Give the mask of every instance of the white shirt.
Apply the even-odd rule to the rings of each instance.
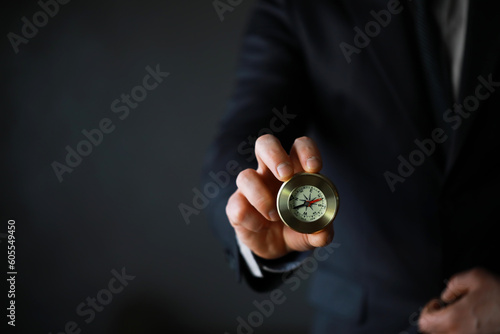
[[[435,0],[433,4],[434,6],[433,11],[439,27],[441,31],[441,36],[449,55],[450,59],[451,77],[454,96],[457,97],[460,84],[462,67],[466,40],[467,20],[467,16],[469,4],[469,0]]]

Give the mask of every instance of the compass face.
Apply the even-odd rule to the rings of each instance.
[[[289,180],[283,183],[278,192],[276,202],[278,213],[281,219],[285,225],[294,230],[301,233],[314,233],[320,231],[328,226],[333,220],[337,214],[339,202],[339,196],[336,187],[331,181],[321,174],[307,173],[298,173]]]
[[[316,187],[311,185],[303,185],[305,186],[300,186],[294,189],[291,194],[289,200],[289,208],[293,215],[299,220],[305,222],[310,222],[315,221],[322,217],[325,214],[327,207],[326,197],[322,191]]]

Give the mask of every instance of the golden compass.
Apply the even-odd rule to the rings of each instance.
[[[339,203],[339,196],[335,185],[327,178],[321,174],[307,173],[300,173],[295,175],[289,180],[282,184],[277,196],[277,206],[278,212],[283,222],[288,226],[294,230],[301,233],[314,233],[323,229],[331,223],[337,214]]]

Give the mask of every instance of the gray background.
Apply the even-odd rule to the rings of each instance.
[[[17,55],[6,36],[9,31],[20,35],[23,15],[30,19],[40,8],[36,1],[19,1],[3,10],[1,60],[2,75],[1,146],[1,233],[6,233],[7,219],[16,219],[17,272],[17,329],[19,333],[60,333],[68,321],[76,321],[84,333],[236,333],[238,315],[245,318],[255,309],[252,301],[266,299],[269,295],[252,292],[246,285],[237,283],[225,262],[221,246],[212,234],[203,214],[193,217],[187,226],[178,210],[178,203],[192,204],[193,188],[199,186],[202,162],[230,94],[240,37],[254,1],[245,0],[220,21],[210,1],[72,1],[60,7],[59,12],[26,44],[21,44]],[[305,282],[298,291],[285,293],[287,299],[254,333],[304,333],[310,322],[311,312],[305,297],[307,287]],[[66,144],[74,148],[83,137],[80,131],[96,128],[103,117],[111,119],[115,127],[80,165],[60,183],[51,167],[53,161],[64,162]],[[157,64],[170,75],[121,121],[110,109],[111,102],[142,82],[148,65],[154,68]],[[112,271],[122,268],[135,277],[88,325],[76,312],[76,306],[108,286]],[[1,253],[6,255],[6,239],[2,236]]]

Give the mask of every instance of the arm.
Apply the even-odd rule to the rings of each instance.
[[[229,103],[227,112],[221,122],[217,136],[209,151],[204,168],[203,186],[211,181],[209,174],[226,170],[226,164],[230,161],[236,161],[240,170],[257,167],[253,144],[257,136],[270,132],[279,139],[285,148],[289,150],[295,138],[305,134],[307,124],[301,114],[312,108],[307,79],[301,57],[284,1],[261,1],[257,5],[249,24],[248,30],[243,40],[241,54],[237,71],[235,88]],[[233,178],[229,186],[222,188],[217,197],[211,200],[206,211],[208,219],[216,235],[223,242],[226,255],[231,266],[247,276],[248,271],[245,265],[240,265],[240,257],[234,231],[228,220],[225,210],[228,199],[237,189]]]

